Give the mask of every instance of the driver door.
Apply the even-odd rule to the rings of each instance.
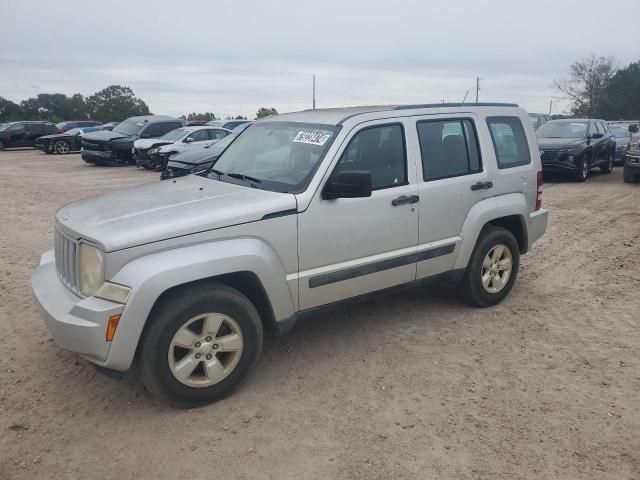
[[[418,237],[418,191],[416,182],[415,159],[407,153],[404,120],[388,119],[384,121],[370,122],[354,129],[346,139],[323,183],[336,171],[365,170],[371,172],[372,182],[371,197],[322,199],[322,186],[317,192],[307,210],[298,215],[299,255],[299,283],[300,309],[307,309],[412,281],[416,279],[416,257]]]

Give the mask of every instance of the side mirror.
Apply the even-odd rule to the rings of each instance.
[[[352,198],[370,197],[372,190],[371,175],[369,171],[342,171],[331,175],[324,188],[322,194],[322,199]]]
[[[630,133],[638,133],[639,130],[638,125],[639,124],[633,124],[629,125],[628,129]]]
[[[604,135],[604,134],[597,132],[596,132],[591,135],[592,140],[593,139],[598,139],[603,137]]]
[[[187,137],[184,141],[186,143],[191,143],[195,140],[191,137]]]

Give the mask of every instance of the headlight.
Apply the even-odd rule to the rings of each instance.
[[[103,262],[103,258],[99,249],[89,244],[81,243],[79,247],[78,264],[79,284],[80,292],[86,296],[93,296],[102,285],[104,281]]]
[[[153,149],[149,149],[147,152],[148,155],[155,155],[159,153],[160,152],[160,148],[151,148]]]

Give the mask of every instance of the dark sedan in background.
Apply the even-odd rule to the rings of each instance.
[[[75,151],[80,151],[81,147],[81,142],[84,134],[87,133],[101,130],[102,126],[93,126],[91,127],[75,128],[68,130],[63,133],[42,136],[37,139],[35,144],[35,148],[49,154],[53,153],[60,154],[66,154]]]
[[[232,133],[216,142],[201,148],[188,150],[170,157],[165,167],[161,173],[161,180],[165,180],[192,174],[196,174],[201,175],[205,174],[221,154],[233,141],[238,135],[238,133]]]
[[[541,153],[543,172],[548,173],[558,173],[571,174],[577,181],[585,181],[591,169],[598,166],[603,173],[610,173],[613,167],[616,145],[615,138],[608,125],[605,121],[596,119],[564,119],[549,121],[537,130],[536,134]]]

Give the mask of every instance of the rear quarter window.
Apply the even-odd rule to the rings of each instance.
[[[531,160],[529,147],[524,129],[520,120],[518,117],[488,117],[487,122],[490,132],[496,155],[497,164],[500,169],[510,168],[518,166],[530,164]]]

